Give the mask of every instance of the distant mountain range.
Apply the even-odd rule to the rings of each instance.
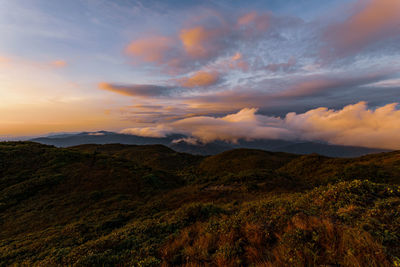
[[[221,141],[217,141],[205,144],[194,144],[183,141],[186,136],[179,134],[175,134],[160,138],[131,135],[105,131],[100,131],[96,132],[88,132],[74,133],[70,134],[66,133],[31,139],[31,141],[49,145],[53,145],[57,147],[67,147],[85,144],[109,144],[113,143],[142,145],[161,144],[169,147],[178,152],[182,152],[199,155],[212,155],[233,149],[240,148],[246,148],[259,149],[271,151],[301,154],[310,154],[315,153],[326,156],[335,157],[355,157],[373,153],[386,152],[389,150],[350,146],[344,146],[313,142],[306,142],[279,140],[257,140],[251,141],[241,140],[236,143],[230,143]]]

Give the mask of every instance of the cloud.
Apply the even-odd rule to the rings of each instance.
[[[36,68],[39,69],[45,69],[62,68],[67,66],[68,64],[65,60],[61,60],[61,59],[48,62],[49,61],[45,61],[33,60],[28,58],[24,58],[12,56],[1,56],[0,54],[0,64],[4,66],[6,65],[13,68],[30,67]]]
[[[171,123],[172,128],[178,132],[190,135],[206,143],[216,140],[222,140],[235,142],[239,139],[271,139],[286,138],[289,133],[286,129],[280,128],[275,126],[279,119],[255,114],[258,109],[250,108],[241,109],[238,113],[228,115],[220,118],[216,118],[207,116],[203,116],[188,118]]]
[[[332,11],[324,10],[319,18],[309,17],[306,21],[288,14],[284,16],[261,10],[245,13],[211,9],[195,9],[197,15],[177,18],[179,25],[174,24],[161,34],[134,39],[126,48],[126,52],[136,62],[141,61],[146,64],[144,70],[150,69],[152,77],[160,77],[158,71],[163,72],[163,80],[157,85],[135,85],[112,83],[104,89],[135,97],[135,105],[139,103],[166,106],[180,106],[179,110],[126,108],[122,117],[137,120],[141,123],[154,122],[161,123],[178,120],[191,113],[208,116],[217,114],[221,116],[249,107],[259,107],[258,114],[272,114],[278,116],[285,116],[289,110],[299,113],[321,106],[326,106],[330,108],[340,108],[348,104],[366,101],[375,106],[385,104],[392,99],[396,99],[398,93],[393,83],[383,86],[382,81],[393,78],[398,71],[397,56],[390,57],[386,49],[379,49],[380,55],[369,53],[373,50],[366,49],[393,37],[392,20],[397,21],[390,11],[387,19],[380,13],[395,2],[388,0],[372,0],[368,1],[360,0],[351,12],[333,13],[334,24],[327,14]],[[341,61],[334,61],[338,64],[323,64],[319,53],[322,45],[325,49],[328,55],[347,59],[346,65]],[[370,22],[362,18],[369,17],[371,6],[377,8],[377,12],[372,19],[368,29],[357,29],[364,24],[356,21]],[[362,51],[361,57],[346,57]],[[341,6],[348,7],[349,3]]]
[[[54,67],[58,68],[62,68],[67,66],[67,62],[63,60],[56,60],[50,63],[50,65],[52,65]]]
[[[235,56],[232,56],[231,60],[233,61],[237,61],[241,59],[242,59],[242,54],[238,52],[237,52],[233,55]]]
[[[125,52],[130,56],[143,62],[153,63],[161,67],[161,70],[170,73],[186,73],[191,72],[195,69],[200,69],[209,63],[214,62],[240,47],[243,48],[267,32],[270,26],[270,14],[259,14],[255,12],[245,14],[240,17],[230,14],[222,15],[217,12],[209,12],[199,20],[194,23],[189,23],[174,34],[167,36],[153,36],[135,39],[125,48]],[[241,69],[248,68],[242,60],[235,63]],[[210,23],[215,20],[217,23]]]
[[[152,36],[133,41],[127,46],[125,50],[128,55],[134,56],[139,58],[143,61],[147,62],[151,62],[160,64],[164,64],[168,62],[168,53],[174,49],[174,41],[172,38],[163,36]]]
[[[386,39],[394,37],[400,34],[400,1],[396,0],[358,0],[356,11],[352,14],[344,21],[333,25],[327,28],[324,35],[324,38],[327,43],[327,47],[325,47],[323,52],[325,56],[344,57],[359,52],[370,45],[378,42],[382,42]]]
[[[390,96],[394,97],[397,93],[395,89],[387,88],[370,87],[369,85],[378,82],[386,80],[394,75],[394,71],[389,69],[376,72],[372,71],[347,73],[341,72],[325,74],[311,75],[292,75],[289,79],[276,78],[262,79],[254,82],[250,80],[239,86],[218,92],[212,92],[192,97],[184,98],[184,103],[191,107],[206,110],[210,113],[215,112],[229,112],[251,106],[258,106],[262,112],[274,113],[282,116],[282,112],[293,111],[304,111],[308,108],[314,108],[321,104],[327,105],[335,107],[363,100],[373,101],[384,98]]]
[[[376,109],[369,109],[365,101],[352,105],[348,105],[339,110],[335,110],[322,107],[310,110],[304,113],[298,114],[292,112],[281,118],[257,114],[257,108],[244,108],[238,112],[221,117],[199,116],[179,120],[166,124],[161,124],[155,127],[125,129],[125,133],[162,137],[170,133],[182,133],[206,143],[217,140],[236,142],[240,139],[276,139],[322,141],[334,144],[393,149],[400,149],[400,110],[396,109],[397,103],[388,104]]]
[[[173,140],[172,143],[176,144],[182,142],[193,145],[199,145],[200,143],[198,139],[191,137],[187,137],[185,138],[181,138]]]
[[[180,32],[179,37],[186,51],[189,56],[195,59],[208,58],[215,55],[217,52],[223,48],[223,38],[226,33],[223,29],[219,28],[213,29],[207,29],[202,26],[197,26],[192,28],[182,29]]]
[[[393,78],[395,79],[390,79],[382,81],[381,81],[371,84],[373,86],[379,86],[384,88],[388,88],[395,87],[400,88],[400,78]]]
[[[393,70],[382,70],[377,72],[359,73],[353,73],[350,75],[346,73],[339,73],[328,75],[312,75],[308,77],[302,77],[295,81],[285,89],[275,94],[275,97],[298,97],[313,96],[334,93],[338,93],[349,90],[351,88],[369,84],[389,78],[393,74]]]
[[[237,24],[240,26],[246,26],[252,23],[256,20],[257,14],[256,12],[251,12],[249,13],[244,15],[239,18]]]
[[[237,26],[242,32],[243,35],[247,37],[256,36],[260,34],[265,32],[269,27],[271,18],[269,14],[258,14],[258,13],[254,11],[249,13],[248,13],[238,18],[237,22]]]
[[[249,63],[245,60],[244,61],[243,56],[240,52],[236,52],[231,58],[225,61],[223,65],[229,66],[227,67],[232,70],[239,69],[243,71],[243,72],[248,71],[250,67]],[[225,66],[220,66],[223,68],[225,68]]]
[[[181,133],[190,135],[204,142],[210,142],[216,140],[222,140],[234,142],[241,138],[248,139],[254,139],[269,138],[276,139],[288,134],[287,129],[274,128],[274,124],[280,119],[254,114],[258,110],[253,108],[248,109],[246,108],[237,113],[218,118],[207,116],[199,116],[187,118],[175,121],[169,124],[162,124],[155,127],[134,128],[124,129],[124,133],[136,134],[138,133],[142,136],[148,135],[160,137],[165,136],[170,133]],[[261,121],[264,125],[260,125]]]
[[[219,73],[212,71],[198,71],[191,76],[183,78],[177,79],[173,79],[169,81],[171,85],[138,84],[133,84],[127,85],[102,82],[98,84],[98,88],[104,90],[127,96],[133,97],[150,98],[162,98],[174,96],[177,97],[177,93],[183,93],[186,88],[191,88],[206,87],[214,85],[221,79]]]
[[[259,107],[259,114],[272,114],[276,116],[284,116],[289,110],[299,113],[322,106],[333,108],[339,108],[345,105],[362,101],[367,101],[373,105],[378,106],[388,103],[387,99],[396,99],[398,92],[398,87],[392,82],[385,85],[384,81],[393,81],[393,77],[397,77],[391,69],[376,72],[369,70],[347,73],[341,72],[313,75],[299,75],[293,74],[287,79],[280,77],[256,80],[250,80],[238,85],[231,86],[226,79],[223,86],[207,85],[216,79],[189,79],[198,76],[196,72],[191,76],[184,78],[167,80],[160,85],[155,85],[100,83],[98,88],[134,98],[135,105],[125,106],[121,109],[116,110],[124,120],[139,123],[163,123],[167,121],[173,121],[187,117],[194,117],[199,115],[220,114],[228,114],[247,107]],[[215,83],[218,84],[221,78]]]
[[[297,62],[297,60],[293,57],[291,57],[287,62],[283,63],[275,63],[269,64],[266,66],[262,68],[264,69],[273,72],[283,71],[285,72],[293,70]]]
[[[155,97],[166,96],[170,95],[175,92],[175,87],[162,86],[146,84],[121,85],[113,84],[103,82],[98,84],[99,88],[105,90],[127,96],[138,97]]]
[[[135,104],[127,106],[115,111],[121,114],[122,120],[140,123],[162,123],[201,114],[205,115],[214,114],[225,115],[247,107],[259,107],[259,114],[268,114],[278,116],[284,116],[289,111],[301,113],[314,108],[322,106],[333,108],[339,108],[345,105],[362,101],[367,101],[376,107],[388,103],[388,99],[397,99],[398,89],[392,81],[385,86],[384,81],[391,81],[398,75],[390,69],[377,71],[367,70],[362,71],[344,72],[340,71],[327,74],[304,75],[292,74],[287,79],[280,76],[266,79],[262,77],[257,80],[250,79],[236,85],[231,85],[224,75],[224,85],[219,85],[221,77],[216,83],[212,84],[215,80],[213,75],[208,79],[193,79],[200,77],[197,72],[185,78],[171,79],[164,82],[159,85],[150,85],[103,83],[99,85],[99,88],[134,98]],[[214,74],[210,69],[205,71]]]
[[[90,136],[104,136],[105,134],[106,133],[98,132],[91,132],[87,134]]]
[[[171,132],[171,129],[163,125],[157,125],[159,126],[152,127],[132,128],[125,129],[121,131],[121,133],[134,135],[146,137],[152,137],[159,138],[164,137],[169,133]]]
[[[185,87],[191,88],[196,87],[205,87],[213,85],[217,83],[220,79],[220,75],[216,72],[198,71],[193,75],[187,78],[180,79],[179,81],[182,86]]]
[[[325,108],[314,109],[302,114],[288,113],[283,122],[293,132],[295,132],[297,137],[301,139],[312,140],[322,140],[330,143],[344,145],[351,145],[392,149],[400,149],[400,110],[396,109],[397,103],[388,104],[373,110],[368,108],[366,102],[360,102],[356,104],[346,106],[341,110],[333,110]]]

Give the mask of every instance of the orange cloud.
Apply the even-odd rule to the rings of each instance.
[[[217,83],[220,78],[219,73],[215,72],[212,72],[200,71],[191,76],[191,77],[180,80],[180,82],[183,87],[187,87],[191,88],[196,87],[203,87],[213,85]]]
[[[289,113],[285,118],[285,122],[299,138],[311,140],[323,140],[334,144],[347,145],[393,149],[400,149],[400,110],[396,109],[397,103],[388,104],[375,110],[370,110],[365,102],[360,102],[356,104],[346,106],[341,110],[332,110],[325,108],[314,109],[302,114]]]
[[[141,127],[135,128],[128,128],[121,131],[121,133],[134,135],[148,137],[152,137],[157,138],[166,137],[167,135],[171,130],[170,128],[162,125],[156,125],[158,126],[150,127],[145,127],[139,128]]]
[[[244,15],[238,19],[238,24],[241,25],[247,25],[255,21],[257,17],[257,13],[255,12],[251,12],[249,13]]]
[[[98,84],[98,88],[104,90],[120,94],[122,95],[131,96],[131,94],[127,92],[123,91],[120,90],[115,88],[112,84],[105,82],[101,82]]]
[[[270,23],[270,19],[268,15],[266,14],[261,14],[261,15],[254,11],[249,13],[242,16],[237,20],[237,24],[239,28],[244,28],[247,32],[247,34],[251,32],[252,33],[260,32],[259,33],[266,31],[269,27]]]
[[[173,39],[168,37],[160,36],[153,36],[146,38],[137,40],[130,43],[126,48],[126,53],[130,55],[138,57],[142,60],[148,62],[165,63],[166,59],[166,53],[171,50],[174,43]]]
[[[249,67],[249,66],[248,62],[244,60],[242,54],[238,52],[236,52],[234,56],[233,55],[227,63],[227,64],[230,69],[240,69],[243,71],[248,71]]]
[[[156,85],[148,84],[143,84],[123,85],[113,84],[102,82],[97,85],[100,89],[108,91],[127,96],[140,97],[145,97],[143,98],[152,97],[168,96],[172,94],[176,91],[174,87]]]
[[[210,27],[205,26],[207,21],[197,21],[196,23],[181,29],[177,34],[169,36],[152,36],[132,41],[125,49],[126,54],[142,60],[143,61],[161,65],[162,70],[170,74],[178,74],[187,73],[193,70],[193,66],[199,67],[207,65],[211,61],[218,61],[219,57],[223,56],[242,43],[249,42],[252,38],[257,38],[268,29],[270,17],[268,14],[259,14],[254,12],[245,15],[239,19],[235,18],[235,22],[229,23],[230,20],[218,15],[218,23]],[[237,60],[233,68],[247,70],[249,66],[244,60]]]
[[[363,0],[359,0],[359,6],[364,7],[347,19],[347,20],[328,29],[326,33],[326,37],[328,41],[333,47],[335,51],[339,56],[343,56],[353,52],[356,52],[373,42],[392,37],[400,33],[400,1],[396,0],[373,0],[367,1]]]
[[[242,54],[238,52],[233,56],[232,56],[231,60],[234,61],[236,61],[242,59]]]
[[[181,30],[179,37],[182,42],[187,53],[191,56],[195,58],[202,58],[207,57],[214,53],[218,47],[215,43],[218,36],[223,33],[218,30],[208,30],[201,26],[192,28],[186,29]]]
[[[240,139],[275,139],[298,140],[323,141],[333,144],[392,149],[400,149],[400,110],[396,109],[396,103],[385,105],[374,110],[368,108],[364,101],[353,105],[349,105],[340,110],[334,110],[320,107],[301,114],[289,113],[282,118],[257,114],[257,108],[243,108],[238,112],[221,117],[203,116],[197,116],[178,120],[165,124],[160,124],[156,127],[136,128],[124,130],[128,133],[155,136],[164,136],[170,133],[180,133],[185,134],[207,143],[217,140],[222,140],[234,142]]]
[[[51,65],[57,68],[62,68],[66,66],[67,66],[67,62],[63,60],[56,60],[52,62],[51,61]]]
[[[267,125],[260,124],[261,120],[260,115],[256,115],[257,109],[253,108],[245,108],[236,113],[221,117],[201,116],[183,119],[172,123],[171,125],[174,130],[184,134],[188,134],[206,143],[217,140],[236,142],[240,139],[272,139],[285,138],[289,133],[287,129],[272,126],[279,119],[271,117],[268,117]]]

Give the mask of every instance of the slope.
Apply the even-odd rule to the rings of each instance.
[[[133,145],[111,144],[99,145],[90,144],[86,145],[83,145],[71,147],[71,149],[89,153],[99,153],[129,160],[141,165],[150,167],[154,169],[169,171],[177,171],[189,166],[195,165],[203,159],[203,157],[184,153],[179,153],[163,145]]]
[[[303,156],[249,149],[238,149],[205,158],[178,153],[164,146],[89,145],[64,149],[28,142],[9,142],[0,144],[0,265],[51,266],[61,265],[86,266],[178,266],[182,265],[209,266],[245,266],[261,264],[267,266],[337,265],[346,266],[391,266],[400,260],[400,199],[399,176],[400,152],[385,153],[350,159],[339,159],[313,155]]]

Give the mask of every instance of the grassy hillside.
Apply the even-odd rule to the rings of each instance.
[[[143,146],[113,145],[85,145],[69,148],[59,148],[28,142],[0,142],[0,266],[19,265],[55,266],[59,265],[92,266],[317,266],[325,265],[356,266],[392,266],[400,263],[400,152],[394,152],[371,155],[353,159],[338,159],[312,155],[303,156],[248,149],[238,149],[207,157],[179,153],[160,145]]]
[[[88,145],[82,145],[71,147],[72,149],[88,153],[97,154],[99,153],[115,157],[129,160],[141,165],[150,167],[156,169],[170,171],[175,171],[180,170],[188,166],[195,165],[200,162],[203,158],[202,156],[196,156],[184,153],[179,153],[163,145],[133,145],[111,144],[100,145],[90,144]]]
[[[217,155],[205,158],[200,164],[199,169],[210,175],[219,175],[229,173],[237,173],[242,171],[255,170],[261,170],[265,169],[270,170],[274,170],[286,164],[299,156],[280,152],[270,152],[261,150],[249,149],[236,149],[221,153]]]
[[[312,185],[324,184],[341,180],[366,179],[378,182],[384,182],[400,184],[400,154],[399,150],[394,152],[390,152],[374,154],[352,159],[348,159],[330,158],[322,156],[316,154],[303,156],[297,158],[286,165],[279,169],[280,172],[292,177],[303,180]]]

